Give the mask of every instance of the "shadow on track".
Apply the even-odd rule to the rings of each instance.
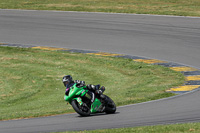
[[[110,114],[102,113],[91,114],[88,116],[81,116],[77,114],[79,116],[76,116],[80,118],[91,117],[103,116],[110,115],[116,115],[121,113],[119,112],[115,112],[114,114]]]

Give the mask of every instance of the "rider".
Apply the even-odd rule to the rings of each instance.
[[[90,90],[82,97],[85,97],[89,99],[93,104],[95,97],[95,93],[97,97],[98,94],[101,99],[105,99],[105,95],[104,97],[103,92],[105,91],[105,87],[103,85],[100,89],[100,85],[92,85],[90,84],[86,86],[85,83],[85,81],[75,80],[74,82],[71,75],[66,75],[65,77],[64,75],[62,82],[63,80],[63,83],[66,88],[65,95],[68,95],[71,87],[76,83],[77,85],[75,86],[79,87],[83,87],[85,89]]]

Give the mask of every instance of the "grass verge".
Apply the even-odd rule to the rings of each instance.
[[[182,74],[165,67],[135,62],[130,59],[117,58],[111,57],[95,56],[77,53],[71,53],[60,51],[49,51],[24,48],[0,47],[0,85],[0,120],[29,117],[34,117],[57,114],[74,112],[71,106],[66,104],[63,98],[65,90],[61,80],[64,75],[68,74],[72,75],[74,79],[84,80],[88,84],[100,84],[105,86],[106,88],[105,94],[109,95],[114,100],[118,106],[141,102],[172,96],[173,94],[164,92],[166,89],[183,84],[184,80],[184,76]]]
[[[128,13],[147,14],[151,14],[168,15],[189,16],[200,16],[200,1],[198,0],[141,0],[88,0],[36,0],[0,0],[0,8],[3,9],[22,9],[43,10],[55,10],[72,11],[76,11],[97,12],[102,12],[123,13]]]
[[[64,133],[199,133],[200,131],[200,123],[188,123],[186,124],[182,124],[166,125],[150,126],[141,127],[129,128],[110,129],[100,130],[86,131],[70,132],[61,132]]]

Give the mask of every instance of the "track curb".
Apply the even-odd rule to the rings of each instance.
[[[49,47],[29,45],[18,44],[14,44],[0,43],[0,46],[10,47],[27,48],[37,49],[46,50],[66,51],[68,52],[75,53],[80,53],[92,55],[102,56],[119,57],[123,58],[132,59],[133,61],[146,63],[147,64],[165,66],[163,67],[167,67],[175,71],[179,72],[183,74],[185,78],[185,83],[181,86],[176,87],[166,90],[166,92],[177,93],[175,94],[180,94],[200,89],[200,70],[192,67],[180,64],[173,62],[169,62],[160,60],[137,56],[127,55],[120,54],[114,53],[109,53],[97,51],[84,50],[74,49],[59,48],[53,47]]]

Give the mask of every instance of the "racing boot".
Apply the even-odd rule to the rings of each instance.
[[[95,94],[99,94],[98,93],[97,89],[98,91],[100,87],[100,84],[96,85],[89,84],[88,86],[87,84],[87,89],[93,92],[95,92]]]
[[[96,89],[95,93],[100,95],[103,94],[104,90],[105,92],[105,87],[103,86],[99,89],[100,88]]]

